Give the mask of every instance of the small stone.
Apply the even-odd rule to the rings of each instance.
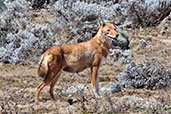
[[[109,83],[111,84],[107,84],[103,86],[100,90],[100,94],[112,94],[118,92],[122,91],[121,90],[120,85],[116,83]]]
[[[141,32],[144,30],[140,25],[140,28],[139,28]]]
[[[75,109],[75,106],[71,105],[67,107],[69,108],[67,109],[73,109],[71,110]]]
[[[152,41],[152,37],[154,36],[151,35],[147,35],[147,39],[148,41]]]
[[[161,35],[165,35],[166,33],[166,31],[165,30],[161,30],[160,33]]]
[[[147,44],[147,43],[144,39],[140,39],[142,40],[139,40],[139,46],[141,46],[145,47]]]
[[[145,48],[149,49],[152,49],[152,45],[149,45]]]

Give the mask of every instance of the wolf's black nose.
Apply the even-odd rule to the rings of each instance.
[[[117,33],[116,37],[120,36],[118,35]]]

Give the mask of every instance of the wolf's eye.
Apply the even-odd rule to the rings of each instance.
[[[110,30],[111,29],[106,30],[109,32]]]

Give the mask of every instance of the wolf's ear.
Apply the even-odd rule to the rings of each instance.
[[[100,27],[97,33],[98,38],[100,38],[102,34],[103,26],[100,26]]]
[[[114,23],[115,21],[115,19],[113,15],[111,19],[110,19],[109,23]]]
[[[104,21],[100,15],[99,20],[99,24],[98,22],[100,28],[101,25],[102,26],[104,27],[106,23]]]

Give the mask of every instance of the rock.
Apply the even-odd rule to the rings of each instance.
[[[76,107],[72,105],[70,105],[66,108],[73,110],[77,108]]]
[[[76,85],[78,86],[73,86],[69,87],[65,92],[64,90],[62,91],[64,94],[68,94],[73,93],[71,94],[76,93],[82,91],[85,93],[89,92],[88,91],[88,90],[85,86],[81,85]]]
[[[142,27],[143,26],[140,26],[139,29],[142,33],[144,30]]]
[[[117,83],[112,83],[104,85],[101,89],[100,87],[100,94],[112,94],[118,92],[122,91],[121,90],[120,85]]]
[[[151,35],[147,35],[146,37],[148,41],[152,41],[153,36]]]
[[[114,46],[119,46],[120,48],[126,50],[124,49],[129,49],[129,40],[127,35],[125,34],[127,33],[123,33],[120,29],[120,28],[117,27],[116,30],[117,31],[119,35],[116,40],[112,42],[113,46],[114,49],[116,47]]]
[[[139,46],[144,47],[148,44],[147,43],[144,39],[140,39],[142,40],[139,40]]]
[[[166,31],[165,30],[161,30],[160,33],[161,35],[165,35],[166,33]]]
[[[150,50],[151,50],[153,46],[152,45],[148,45],[146,48]]]

